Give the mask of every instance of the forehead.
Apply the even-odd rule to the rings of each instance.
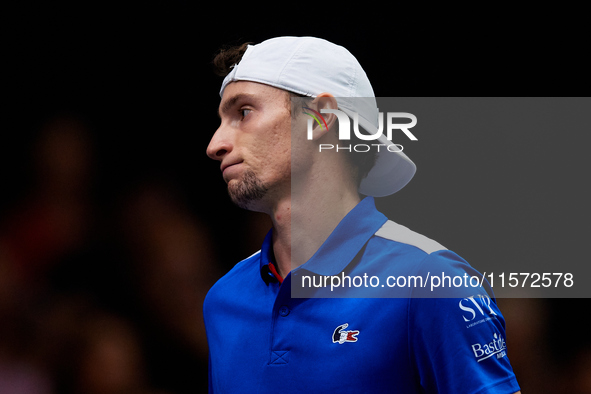
[[[289,97],[288,92],[284,90],[260,83],[248,81],[236,81],[228,84],[224,90],[222,98],[220,102],[219,109],[220,114],[222,114],[230,109],[235,105],[245,100],[249,100],[261,104],[285,106],[285,102]]]

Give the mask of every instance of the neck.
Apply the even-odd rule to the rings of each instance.
[[[320,182],[313,188],[300,185],[295,188],[301,193],[290,193],[273,207],[271,217],[273,224],[273,249],[279,274],[284,277],[292,270],[307,262],[326,240],[342,219],[359,203],[360,199],[355,187],[333,187],[344,183],[334,182]],[[313,189],[314,193],[306,192]]]

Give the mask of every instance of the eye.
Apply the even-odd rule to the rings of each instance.
[[[242,116],[242,118],[244,118],[252,111],[251,109],[243,108],[240,111],[240,112]]]

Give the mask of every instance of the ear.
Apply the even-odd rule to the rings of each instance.
[[[321,109],[338,109],[338,105],[336,99],[332,94],[324,92],[319,94],[311,103],[312,108],[308,108],[310,112],[309,115],[314,118],[312,133],[312,139],[317,140],[327,134],[329,130],[332,130],[338,120],[335,114],[327,113],[321,114]]]

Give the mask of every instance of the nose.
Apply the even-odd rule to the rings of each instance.
[[[232,150],[232,144],[227,133],[224,132],[224,129],[221,125],[216,131],[213,136],[207,148],[206,152],[209,158],[220,161]]]

